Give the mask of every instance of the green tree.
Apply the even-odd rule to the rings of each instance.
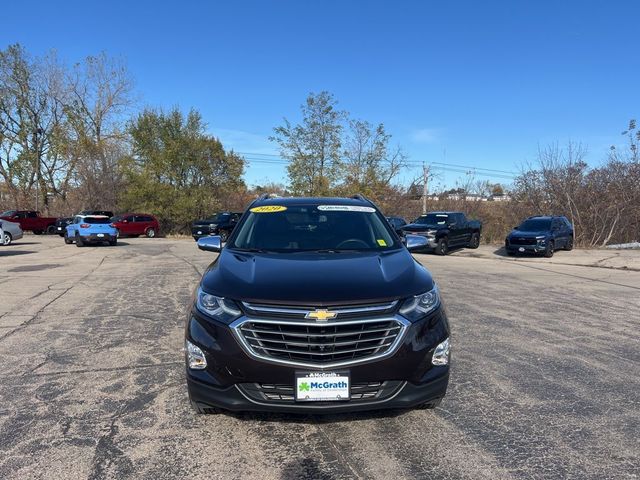
[[[406,156],[400,147],[391,148],[389,144],[391,137],[386,131],[383,124],[379,124],[375,128],[368,122],[360,120],[349,120],[347,132],[343,144],[342,162],[344,167],[342,171],[343,177],[338,193],[343,194],[358,192],[377,199],[385,195],[391,186],[392,181],[406,164]]]
[[[302,119],[301,124],[293,125],[285,118],[284,125],[274,128],[274,135],[269,139],[278,143],[283,157],[289,160],[288,172],[292,194],[319,195],[327,195],[337,183],[340,177],[342,136],[343,127],[342,123],[347,114],[336,109],[337,102],[332,94],[324,91],[317,94],[310,93],[305,102],[301,107]]]
[[[205,133],[205,125],[200,114],[193,109],[185,116],[176,108],[166,113],[156,110],[145,110],[132,121],[129,129],[131,137],[133,154],[121,162],[127,186],[121,201],[124,209],[148,211],[158,215],[165,229],[184,231],[194,218],[203,216],[226,206],[226,198],[229,193],[244,189],[243,174],[244,160],[233,152],[226,152],[219,140]]]

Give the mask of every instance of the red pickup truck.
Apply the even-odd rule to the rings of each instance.
[[[11,210],[0,213],[0,218],[10,221],[18,223],[23,231],[31,231],[37,235],[45,232],[50,234],[55,233],[55,223],[58,218],[48,217],[41,217],[38,211],[14,210]]]

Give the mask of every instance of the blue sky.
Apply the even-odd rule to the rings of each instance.
[[[624,143],[620,133],[639,112],[638,80],[640,71],[637,37],[640,2],[550,1],[469,1],[447,2],[423,1],[294,1],[240,2],[189,1],[33,2],[5,2],[1,9],[5,21],[0,32],[0,49],[18,41],[36,55],[55,48],[62,59],[71,62],[101,51],[125,59],[135,79],[141,106],[198,108],[208,123],[210,131],[239,152],[278,154],[276,147],[266,139],[283,117],[298,120],[299,107],[309,92],[330,91],[354,117],[384,123],[396,142],[404,148],[413,163],[434,162],[516,172],[522,164],[535,159],[537,148],[553,142],[581,141],[589,147],[589,162],[595,166],[606,156],[609,145]],[[282,180],[286,173],[282,164],[251,162],[246,177],[250,184]],[[459,173],[442,171],[438,182],[453,186]],[[418,173],[416,168],[403,174],[406,183]]]

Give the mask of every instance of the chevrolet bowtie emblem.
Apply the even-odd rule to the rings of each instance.
[[[308,312],[305,316],[305,318],[310,319],[314,319],[318,321],[326,321],[334,318],[337,316],[337,312],[332,312],[325,309],[317,309],[314,311]]]

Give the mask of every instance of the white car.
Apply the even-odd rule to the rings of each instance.
[[[0,220],[0,232],[2,232],[4,242],[0,241],[0,245],[9,245],[15,240],[21,239],[23,236],[23,231],[18,223],[12,222],[5,220]]]

